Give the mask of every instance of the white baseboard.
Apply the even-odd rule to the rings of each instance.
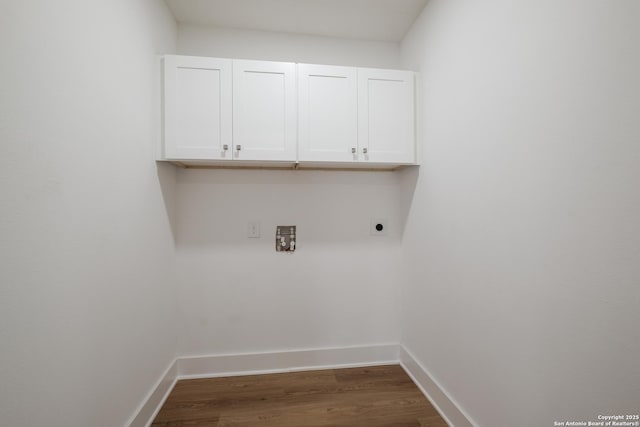
[[[178,374],[180,379],[262,374],[323,369],[332,369],[344,367],[377,365],[386,364],[397,364],[399,359],[399,344],[384,344],[382,345],[287,351],[281,352],[207,356],[197,357],[184,357],[178,359]]]
[[[427,398],[438,411],[450,427],[475,427],[471,419],[432,376],[415,358],[408,350],[401,346],[400,351],[400,364]]]
[[[159,411],[175,384],[178,378],[177,361],[174,360],[140,406],[134,416],[127,425],[130,427],[145,427],[149,426]]]
[[[451,427],[474,427],[469,418],[407,350],[397,344],[383,344],[379,345],[286,351],[280,352],[182,357],[175,360],[139,408],[136,414],[129,423],[127,427],[147,427],[151,424],[176,382],[181,379],[221,377],[289,372],[325,369],[333,369],[394,364],[400,364]]]

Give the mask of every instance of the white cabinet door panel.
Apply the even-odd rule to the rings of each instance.
[[[359,128],[358,133],[360,161],[376,163],[414,163],[416,158],[415,149],[415,136],[414,87],[414,76],[412,72],[406,71],[367,69],[358,69],[358,94],[359,100],[358,113],[359,117],[358,122]]]
[[[231,60],[168,55],[164,59],[164,157],[168,159],[232,159],[223,148],[232,144],[231,89]]]
[[[234,158],[239,160],[296,161],[296,104],[295,93],[296,85],[295,64],[257,61],[233,60],[233,112]]]
[[[298,68],[298,88],[299,134],[298,139],[299,161],[327,161],[352,162],[357,159],[357,69],[350,67],[346,67],[300,64]],[[352,154],[352,149],[356,149],[356,155]]]

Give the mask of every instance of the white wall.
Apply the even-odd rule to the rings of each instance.
[[[406,65],[421,67],[422,75],[424,159],[403,238],[405,267],[409,272],[402,300],[403,343],[480,426],[550,426],[556,421],[593,421],[598,414],[637,414],[640,403],[640,309],[640,189],[640,78],[640,2],[630,0],[604,1],[467,2],[432,0],[403,44]],[[412,193],[413,173],[406,173],[406,198]]]
[[[403,222],[398,175],[388,172],[257,171],[237,170],[180,170],[177,181],[178,292],[183,323],[181,355],[199,355],[273,351],[393,343],[399,340],[397,304],[399,238]],[[400,55],[399,44],[343,40],[287,34],[178,25],[178,50],[181,54],[383,67],[398,67]],[[275,253],[275,225],[299,226],[299,246],[294,255]],[[370,219],[379,217],[388,218],[390,231],[388,237],[370,237]],[[247,239],[248,220],[262,221],[262,239]]]
[[[7,426],[123,426],[175,356],[177,346],[176,311],[173,268],[174,244],[159,179],[163,181],[168,204],[175,173],[171,167],[156,167],[153,148],[159,126],[159,64],[156,55],[175,50],[175,23],[162,2],[115,0],[89,2],[67,0],[59,1],[4,1],[0,18],[0,151],[0,384],[0,424]]]
[[[356,40],[274,32],[245,30],[208,26],[180,24],[178,28],[178,52],[185,55],[208,56],[307,63],[384,68],[399,68],[401,61],[399,43]]]
[[[253,171],[231,170],[183,170],[178,173],[178,251],[179,299],[185,327],[181,349],[182,353],[190,355],[225,354],[352,346],[398,342],[397,318],[399,233],[402,218],[397,174],[386,172]],[[275,230],[277,225],[298,225],[297,249],[294,254],[275,252]],[[370,218],[388,218],[389,236],[370,236]],[[260,220],[262,238],[247,239],[247,223],[252,220]]]

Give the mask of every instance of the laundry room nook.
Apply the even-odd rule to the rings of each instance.
[[[40,0],[6,0],[0,15],[0,190],[0,425],[15,427],[305,426],[540,427],[581,425],[640,426],[640,190],[640,2],[633,0],[466,2],[449,0]]]

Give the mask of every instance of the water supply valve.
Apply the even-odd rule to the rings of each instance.
[[[295,251],[297,244],[296,226],[277,226],[276,231],[276,252],[287,252],[291,253]]]

